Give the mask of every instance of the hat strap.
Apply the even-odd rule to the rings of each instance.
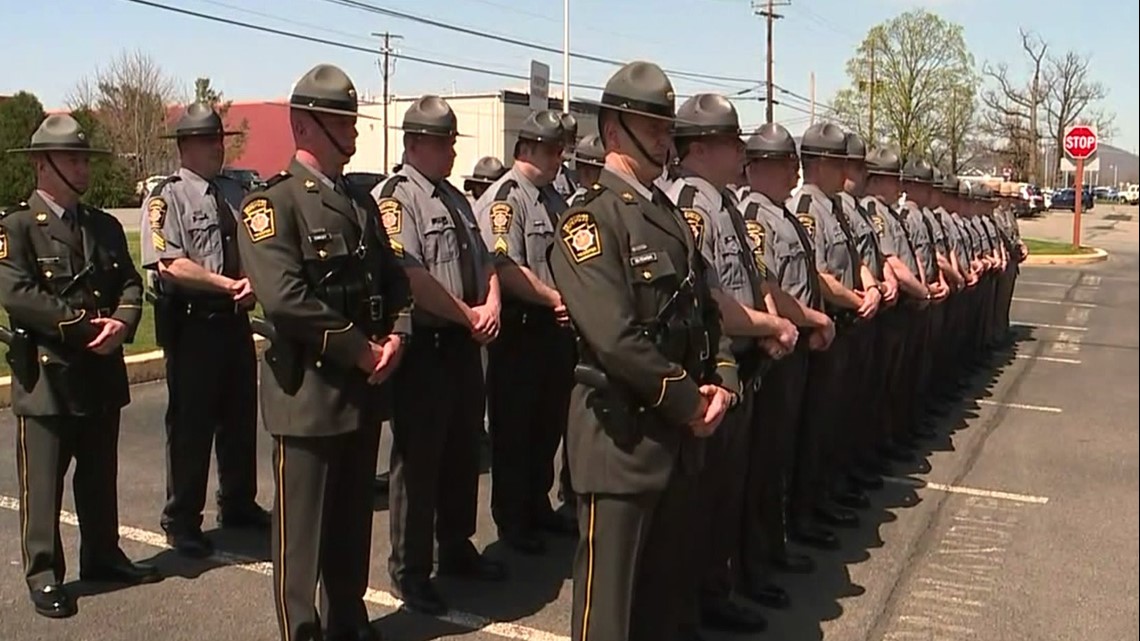
[[[68,180],[60,170],[54,161],[50,153],[44,154],[44,156],[49,165],[61,181],[78,196],[82,196],[83,192],[76,188],[72,182]]]
[[[347,158],[352,157],[337,140],[333,137],[331,133],[324,124],[317,116],[315,112],[309,111],[307,112],[324,134],[329,142],[337,149],[337,151]]]
[[[630,139],[631,139],[639,153],[652,164],[655,168],[660,169],[664,168],[664,163],[653,157],[645,148],[639,139],[629,127],[624,117],[624,112],[617,112],[617,119],[619,124]]]

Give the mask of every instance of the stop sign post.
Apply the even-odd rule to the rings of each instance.
[[[1096,129],[1089,125],[1073,125],[1068,128],[1063,138],[1064,153],[1075,162],[1075,192],[1073,234],[1073,246],[1078,247],[1080,242],[1081,222],[1081,217],[1083,205],[1083,174],[1085,160],[1095,154],[1098,144]]]

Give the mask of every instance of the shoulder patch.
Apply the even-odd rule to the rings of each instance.
[[[699,212],[694,209],[684,209],[682,212],[683,218],[688,225],[696,242],[699,245],[703,239],[705,223],[703,218]]]
[[[493,203],[490,207],[490,220],[493,234],[498,235],[502,235],[508,233],[513,215],[513,208],[509,202],[503,201],[499,201]],[[498,244],[496,242],[496,249]]]
[[[157,196],[150,199],[147,206],[148,212],[148,218],[151,229],[156,231],[162,229],[168,210],[168,204],[164,198]]]
[[[383,197],[378,202],[381,222],[389,236],[397,234],[402,230],[402,205],[397,199],[390,197]]]
[[[591,258],[601,255],[603,250],[595,219],[591,213],[581,212],[568,216],[563,223],[561,228],[563,241],[569,250],[576,263],[581,263]]]
[[[256,198],[249,201],[243,208],[243,221],[252,242],[255,243],[274,237],[276,232],[275,225],[275,211],[269,200],[265,198]]]
[[[810,214],[802,213],[797,215],[797,219],[804,228],[810,239],[814,240],[815,222],[813,217]]]
[[[765,231],[762,224],[755,220],[746,220],[745,225],[746,231],[754,246],[754,250],[762,254],[764,250],[765,236]]]
[[[6,259],[9,252],[9,248],[7,232],[5,228],[0,227],[0,260]]]

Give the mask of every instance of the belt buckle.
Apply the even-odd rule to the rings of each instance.
[[[381,322],[383,315],[383,296],[379,295],[373,295],[368,297],[369,312],[370,320],[373,322]]]

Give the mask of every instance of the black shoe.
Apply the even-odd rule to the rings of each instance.
[[[767,626],[767,621],[761,614],[725,598],[702,604],[700,613],[702,626],[715,630],[740,633],[756,633],[763,632]]]
[[[156,583],[164,578],[155,566],[134,563],[124,558],[109,564],[90,567],[80,569],[80,579],[84,581],[112,583],[119,583],[129,585],[136,585]]]
[[[466,543],[460,551],[449,553],[440,552],[438,567],[438,574],[442,576],[451,576],[493,582],[504,581],[507,577],[506,567],[502,564],[489,559],[476,551],[470,543]]]
[[[524,530],[501,530],[499,533],[499,540],[515,550],[528,555],[540,555],[546,551],[546,545],[542,538],[532,532]]]
[[[438,616],[447,612],[448,607],[429,579],[409,579],[402,581],[392,581],[395,595],[402,600],[408,609],[431,616]]]
[[[167,543],[179,554],[188,558],[201,559],[211,556],[215,550],[211,541],[199,530],[191,531],[183,531],[167,532],[166,539]]]
[[[765,582],[740,586],[737,591],[742,596],[753,602],[765,607],[775,609],[787,609],[791,603],[790,597],[786,591],[775,584]]]
[[[45,617],[59,619],[71,617],[78,613],[78,609],[76,603],[69,593],[60,585],[50,585],[30,592],[30,598],[38,614]]]
[[[535,515],[534,522],[537,528],[550,533],[566,536],[577,536],[578,532],[578,528],[576,519],[567,518],[564,513],[548,509],[544,511],[540,511]]]
[[[810,556],[786,552],[784,554],[773,557],[771,561],[772,568],[780,572],[796,574],[809,574],[815,571],[815,564]]]
[[[841,543],[837,536],[832,532],[814,525],[815,524],[808,524],[791,529],[788,533],[790,539],[801,544],[818,549],[825,550],[836,550],[841,547]]]
[[[827,525],[839,527],[855,528],[859,526],[859,518],[854,512],[840,507],[824,506],[820,506],[815,509],[814,514],[816,519]]]
[[[914,460],[914,456],[912,452],[900,442],[890,442],[880,449],[883,456],[892,461],[902,463],[910,462]]]
[[[357,630],[345,632],[337,634],[330,634],[326,636],[327,641],[382,641],[382,635],[370,625],[362,625]]]
[[[878,471],[874,472],[860,467],[854,467],[848,471],[848,478],[856,485],[861,488],[869,490],[876,490],[883,488],[883,481],[881,475],[883,472]]]
[[[375,476],[373,484],[373,489],[376,494],[388,495],[390,482],[390,472],[384,472]]]
[[[923,440],[929,440],[934,438],[938,435],[933,429],[927,426],[919,426],[912,429],[912,434],[916,439]]]
[[[219,511],[217,522],[221,528],[236,528],[262,530],[268,530],[272,521],[270,513],[254,503],[248,507],[237,509],[231,508]]]
[[[870,507],[870,501],[868,496],[860,489],[853,489],[848,491],[833,493],[833,498],[838,505],[853,510],[866,509]]]

